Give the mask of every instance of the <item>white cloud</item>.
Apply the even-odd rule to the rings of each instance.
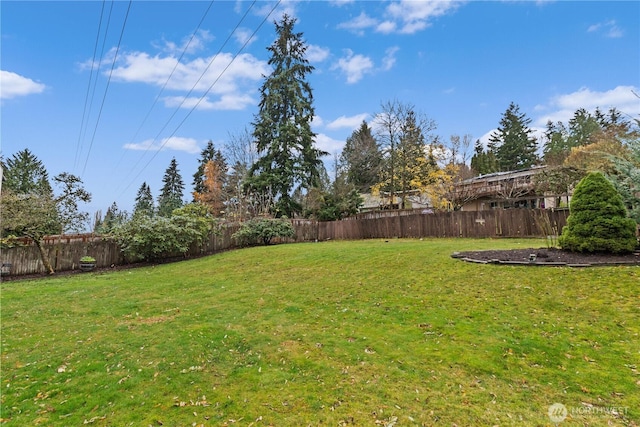
[[[333,130],[347,128],[345,129],[353,130],[359,127],[361,124],[369,115],[368,113],[362,113],[350,117],[342,116],[338,118],[326,125],[327,128]]]
[[[184,151],[191,154],[195,154],[200,152],[200,148],[196,140],[192,138],[174,137],[162,139],[161,141],[156,142],[150,139],[137,144],[131,143],[125,144],[123,148],[131,150],[160,151],[167,150]]]
[[[340,7],[345,5],[350,4],[355,2],[355,0],[329,0],[329,3],[334,6]]]
[[[237,28],[233,34],[234,37],[237,43],[242,46],[246,44],[248,45],[256,41],[257,37],[252,38],[253,30],[246,28]]]
[[[610,20],[603,22],[597,23],[589,26],[587,30],[589,32],[598,33],[602,33],[605,37],[612,38],[618,38],[623,37],[624,33],[622,29],[618,27],[616,20]]]
[[[347,48],[345,57],[339,59],[337,63],[331,69],[338,69],[344,73],[347,77],[347,83],[352,84],[358,82],[367,73],[372,73],[374,66],[373,62],[370,58],[360,54],[355,54]]]
[[[0,99],[10,99],[15,97],[41,93],[45,90],[46,86],[44,84],[33,81],[33,80],[15,73],[3,70],[0,70]]]
[[[201,98],[197,97],[188,97],[188,98],[180,96],[164,97],[163,99],[165,107],[172,108],[178,107],[186,109],[209,110],[242,110],[247,106],[256,104],[255,100],[250,95],[241,95],[227,94],[221,96],[218,101],[213,101],[208,97]]]
[[[143,83],[164,88],[168,91],[182,92],[185,96],[190,92],[190,97],[182,107],[193,107],[202,96],[208,95],[198,105],[198,109],[221,109],[238,110],[255,103],[250,95],[255,92],[258,82],[270,72],[267,62],[260,60],[249,54],[242,54],[235,57],[230,53],[221,53],[215,56],[195,58],[179,63],[177,56],[157,54],[153,56],[145,52],[134,51],[121,54],[112,75],[113,81],[129,83]],[[165,105],[170,106],[180,105],[185,98],[181,95],[177,94],[165,98]]]
[[[337,140],[330,137],[325,134],[320,133],[316,135],[315,141],[317,148],[325,151],[331,154],[336,153],[340,153],[344,147],[345,141],[343,140]]]
[[[406,34],[412,34],[423,30],[431,25],[430,21],[434,18],[440,17],[454,10],[465,2],[456,0],[427,0],[423,1],[409,0],[392,1],[386,8],[383,17],[377,18],[366,15],[364,12],[352,20],[342,23],[337,27],[352,31],[363,36],[365,29],[373,29],[377,32],[385,34],[395,33]]]
[[[179,63],[176,68],[177,58],[171,56],[167,57],[153,56],[143,52],[132,52],[122,56],[122,64],[114,69],[112,78],[118,81],[144,83],[162,86],[167,82],[166,88],[173,90],[188,90],[205,91],[211,87],[211,92],[220,94],[236,91],[243,81],[255,82],[262,79],[263,74],[269,74],[267,63],[247,54],[242,54],[235,57],[230,53],[223,53],[211,57],[194,59],[185,63]],[[168,83],[167,81],[175,66],[175,70]]]
[[[396,60],[395,55],[398,51],[399,49],[400,48],[396,46],[388,48],[385,52],[385,55],[382,61],[383,62],[382,69],[386,71],[390,70],[395,64]]]
[[[311,123],[312,128],[320,127],[324,125],[324,121],[321,116],[315,115],[314,116]]]
[[[181,44],[179,45],[171,41],[163,40],[163,44],[160,48],[165,52],[171,55],[175,55],[179,56],[183,53],[190,54],[200,51],[205,47],[206,43],[213,40],[214,38],[208,30],[198,30],[197,33],[183,39]]]
[[[306,53],[306,58],[311,62],[321,62],[328,58],[330,54],[330,49],[321,47],[316,45],[308,45]]]
[[[384,21],[378,24],[377,24],[375,29],[376,31],[384,34],[388,34],[392,33],[396,31],[397,27],[396,23],[392,21]]]
[[[418,1],[410,0],[402,0],[389,4],[385,13],[398,23],[399,33],[412,34],[428,27],[432,18],[442,16],[457,8],[462,3],[454,0],[448,0],[446,1],[440,0]]]
[[[345,29],[356,33],[362,35],[364,34],[364,30],[370,28],[375,27],[379,24],[378,20],[368,16],[364,11],[359,16],[349,21],[339,24],[338,27],[340,29]]]
[[[618,86],[613,89],[601,92],[593,91],[588,88],[582,88],[577,91],[567,94],[559,95],[553,98],[545,105],[538,105],[535,109],[540,115],[534,122],[540,126],[545,126],[548,121],[556,122],[559,121],[566,123],[571,118],[578,109],[582,108],[592,112],[597,108],[605,112],[614,107],[618,110],[627,115],[633,117],[640,115],[640,100],[635,94],[640,93],[640,89],[633,86]]]

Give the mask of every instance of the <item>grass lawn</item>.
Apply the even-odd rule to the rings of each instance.
[[[640,418],[640,267],[600,267],[583,269],[478,265],[449,258],[454,251],[545,246],[542,240],[396,239],[296,244],[245,249],[178,263],[109,273],[89,273],[32,281],[14,281],[1,284],[1,417],[6,426],[76,426],[80,425],[117,426],[269,426],[338,425],[550,426],[549,405],[564,403],[568,416],[560,425],[637,426]]]

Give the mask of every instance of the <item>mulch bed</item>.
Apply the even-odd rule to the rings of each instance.
[[[630,254],[618,255],[602,253],[581,253],[571,252],[553,248],[528,248],[524,249],[500,250],[473,251],[457,252],[451,256],[469,262],[514,265],[553,266],[579,266],[581,267],[603,265],[636,265],[640,266],[640,252],[635,252]]]

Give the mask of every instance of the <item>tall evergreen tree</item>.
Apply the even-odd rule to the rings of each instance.
[[[276,216],[291,216],[301,210],[301,206],[292,198],[295,188],[309,189],[317,185],[323,165],[321,159],[326,153],[316,148],[314,144],[315,135],[311,129],[311,122],[314,116],[313,98],[312,89],[306,78],[314,69],[305,57],[307,46],[302,37],[302,33],[294,32],[295,19],[285,14],[280,22],[275,22],[277,38],[271,46],[267,48],[271,53],[269,64],[273,69],[271,73],[265,80],[260,90],[261,96],[258,113],[253,124],[253,134],[260,158],[251,166],[249,185],[259,192],[270,192],[276,202],[274,208]]]
[[[203,194],[206,190],[205,185],[206,176],[205,171],[206,166],[209,161],[214,161],[218,170],[222,173],[222,178],[225,178],[228,171],[227,163],[221,150],[215,148],[213,142],[209,141],[206,147],[202,150],[197,169],[193,176],[193,184],[194,202],[195,200],[195,193]]]
[[[544,131],[545,141],[543,152],[544,160],[547,165],[556,166],[561,165],[570,153],[570,149],[567,130],[562,122],[554,123],[548,120],[545,132]]]
[[[485,149],[480,140],[477,140],[474,146],[474,153],[471,159],[470,165],[475,175],[483,175],[496,172],[498,169],[494,151],[490,149]]]
[[[532,130],[528,127],[532,120],[519,111],[519,107],[512,102],[503,115],[498,129],[491,134],[489,140],[489,147],[495,154],[500,171],[509,171],[527,168],[534,166],[538,162],[537,149],[537,142],[535,138],[531,136]]]
[[[16,153],[3,164],[3,190],[9,190],[16,194],[33,194],[51,197],[53,192],[46,169],[42,162],[27,148]]]
[[[107,210],[105,215],[103,219],[96,223],[94,229],[97,233],[106,234],[113,232],[116,227],[125,223],[127,219],[127,213],[124,211],[120,211],[119,207],[118,207],[116,202],[113,202],[111,206]]]
[[[594,142],[592,138],[595,134],[601,130],[601,126],[598,119],[592,115],[586,110],[584,108],[580,108],[575,112],[573,117],[568,121],[568,130],[567,143],[569,150],[574,147],[584,146]],[[599,110],[597,112],[598,116],[602,116]]]
[[[184,184],[178,168],[177,160],[174,157],[171,161],[169,166],[166,170],[162,181],[164,185],[158,198],[158,214],[165,217],[170,217],[173,210],[182,207],[184,203],[183,198]]]
[[[146,182],[143,182],[136,195],[134,208],[133,212],[134,216],[142,214],[148,216],[153,216],[155,208],[153,199],[150,187]]]
[[[377,183],[382,161],[382,154],[372,133],[372,130],[364,120],[360,127],[351,134],[347,139],[341,154],[339,168],[345,176],[346,183],[352,185],[361,193],[366,193],[370,191],[371,187]]]

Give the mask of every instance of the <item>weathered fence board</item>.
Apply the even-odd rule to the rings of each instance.
[[[377,238],[463,237],[476,238],[507,237],[541,237],[558,234],[566,223],[569,212],[565,210],[546,210],[513,209],[470,212],[461,211],[428,213],[420,210],[390,211],[362,214],[357,217],[339,221],[321,222],[310,220],[291,220],[297,235],[286,242],[302,242],[322,240],[353,240]],[[125,262],[117,243],[112,240],[92,235],[76,236],[53,236],[46,239],[45,249],[55,270],[62,271],[77,269],[81,257],[87,255],[95,257],[97,267],[107,267]],[[0,260],[4,264],[11,264],[11,275],[43,273],[44,269],[37,248],[32,244],[2,250]],[[237,247],[232,236],[239,228],[240,224],[227,224],[218,235],[212,235],[203,245],[195,245],[188,251],[187,256],[205,255]]]

